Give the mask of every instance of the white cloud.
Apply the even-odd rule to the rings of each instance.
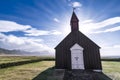
[[[56,30],[40,30],[36,28],[31,27],[33,26],[26,25],[22,25],[12,21],[8,21],[0,20],[0,40],[1,47],[9,49],[18,49],[28,51],[34,52],[35,51],[39,52],[43,52],[47,51],[51,53],[51,52],[53,53],[54,51],[55,50],[45,44],[47,42],[44,42],[44,40],[36,36],[46,35],[50,35],[48,36],[55,35],[59,35],[62,33]],[[2,33],[1,32],[11,32],[13,31],[20,31],[25,33],[24,35],[28,36],[27,37],[23,36],[25,37],[18,37],[14,35],[11,34],[7,35],[6,35]]]
[[[39,39],[27,37],[18,37],[14,35],[5,35],[1,33],[0,34],[0,43],[2,43],[2,47],[9,49],[17,49],[33,52],[39,52],[46,51],[53,52],[54,50],[46,45],[47,44],[44,44],[42,39]]]
[[[4,32],[17,31],[23,31],[28,29],[32,27],[28,25],[22,25],[15,23],[17,22],[10,21],[0,20],[0,32]]]
[[[120,23],[120,17],[112,17],[114,18],[110,18],[103,21],[96,23],[92,21],[94,20],[87,20],[80,23],[80,30],[85,33],[96,33],[109,32],[115,31],[119,30],[119,27],[117,27],[105,30],[106,31],[95,31],[102,28],[107,27],[111,25],[113,25],[119,23]]]
[[[59,23],[60,21],[56,18],[53,19],[54,21]]]
[[[54,35],[58,35],[62,34],[62,33],[56,30],[53,30],[49,33]]]
[[[0,41],[4,41],[6,37],[4,34],[0,33]]]
[[[94,21],[90,19],[91,20],[86,20],[82,22],[83,24],[92,23]]]
[[[115,45],[112,47],[116,48],[120,48],[120,45]]]
[[[6,37],[6,40],[7,42],[13,44],[11,43],[19,45],[24,44],[25,44],[25,41],[21,38],[17,37],[13,35],[10,35]]]
[[[35,36],[48,35],[58,35],[62,33],[56,30],[52,30],[48,31],[44,30],[39,30],[35,28],[31,27],[33,26],[27,25],[22,25],[15,22],[11,21],[0,20],[0,32],[6,32],[19,31],[25,32],[25,35],[28,36]],[[55,18],[56,21],[59,22],[59,20]]]
[[[105,30],[105,32],[112,32],[120,30],[120,26],[119,26],[117,27],[116,27]]]
[[[35,28],[31,28],[31,29],[24,31],[27,33],[24,35],[29,36],[35,36],[48,35],[60,35],[62,33],[56,30],[47,31],[43,30],[39,30]]]
[[[103,46],[101,49],[101,55],[104,56],[120,56],[120,45],[114,45],[112,46]]]
[[[112,32],[119,31],[120,30],[120,26],[112,28],[111,28],[101,31],[93,32],[96,33],[101,33]]]
[[[31,29],[25,31],[23,31],[27,33],[24,35],[31,36],[35,36],[48,35],[49,33],[49,31],[39,30],[35,28],[31,28]]]
[[[77,7],[81,7],[83,5],[81,3],[76,1],[77,2],[73,2],[71,3],[72,7],[76,8]]]

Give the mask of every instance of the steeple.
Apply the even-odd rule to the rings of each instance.
[[[79,21],[74,11],[73,9],[73,11],[70,23],[71,27],[71,32],[76,31],[80,30],[79,29]]]

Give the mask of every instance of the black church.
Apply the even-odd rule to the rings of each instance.
[[[99,52],[100,47],[86,36],[82,33],[79,30],[79,21],[74,11],[73,11],[70,23],[71,27],[71,32],[58,44],[55,48],[56,52],[55,55],[56,59],[55,66],[56,69],[76,69],[89,70],[102,71],[102,68],[100,54],[100,50]]]

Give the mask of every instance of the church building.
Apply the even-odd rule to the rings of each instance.
[[[100,50],[99,52],[100,47],[86,36],[81,32],[79,30],[79,21],[74,11],[73,11],[70,23],[71,27],[71,32],[58,44],[55,48],[56,53],[55,54],[56,59],[55,60],[55,68],[58,69],[76,69],[87,70],[102,71],[102,68],[100,54]]]

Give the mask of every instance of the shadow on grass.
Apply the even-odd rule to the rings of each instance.
[[[48,76],[52,76],[54,69],[53,71],[54,67],[50,67],[52,68],[48,68],[48,69],[44,71],[39,74],[34,78],[31,80],[47,80]],[[49,78],[49,80],[50,80],[50,79]],[[51,80],[52,80],[52,79],[51,78]]]
[[[107,76],[107,75],[103,73],[97,72],[86,70],[66,70],[64,76],[64,80],[113,80]]]
[[[33,60],[21,61],[8,63],[4,63],[0,64],[0,69],[11,67],[16,66],[27,64],[32,63],[43,61],[54,61],[54,59],[46,59],[42,58],[44,59],[37,59]]]
[[[33,80],[57,80],[53,78],[52,78],[54,70],[54,67],[50,67],[52,68],[49,68],[42,72],[32,79]],[[94,78],[90,79],[89,80],[113,80],[106,75],[107,74],[94,72],[92,74],[88,74],[94,76],[92,77]],[[69,77],[66,78],[68,79],[64,78],[64,80],[80,80],[78,79],[69,78],[73,76],[69,76]],[[88,80],[89,79],[80,79],[81,80]],[[48,77],[52,76],[51,77],[51,78]],[[65,75],[64,74],[64,76],[65,76]]]
[[[109,61],[120,62],[120,58],[115,58],[117,59],[102,59],[102,61]]]
[[[95,78],[99,78],[95,80],[113,80],[105,74],[103,73],[99,73],[97,77]]]

